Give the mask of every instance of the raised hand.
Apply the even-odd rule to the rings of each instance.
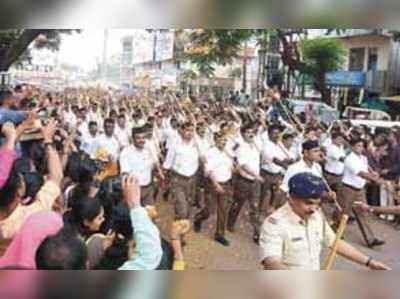
[[[140,196],[141,198],[140,186],[138,180],[134,175],[129,175],[131,176],[126,176],[122,179],[123,199],[127,206],[131,209],[133,209],[137,207],[140,207]]]

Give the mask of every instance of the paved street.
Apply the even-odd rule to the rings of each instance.
[[[185,249],[185,257],[188,269],[227,270],[251,270],[260,269],[258,261],[258,247],[252,241],[251,228],[247,220],[246,210],[244,210],[238,226],[238,231],[234,234],[228,233],[227,237],[231,242],[231,246],[226,248],[213,241],[214,228],[215,218],[206,222],[202,233],[197,234],[192,231],[187,237],[188,245]],[[360,233],[356,224],[349,225],[346,230],[345,239],[367,254],[386,263],[396,270],[400,270],[400,256],[398,253],[400,246],[400,231],[398,231],[382,221],[377,219],[374,227],[378,235],[385,239],[387,243],[385,246],[371,250],[365,247]],[[162,230],[165,231],[166,224],[171,222],[170,216],[173,212],[168,204],[162,202],[158,207],[164,225]],[[364,268],[348,262],[339,257],[335,263],[334,270],[363,270]]]

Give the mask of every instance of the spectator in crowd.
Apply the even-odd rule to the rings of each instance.
[[[23,174],[16,169],[14,164],[11,168],[7,181],[0,190],[0,254],[1,256],[16,234],[17,234],[28,217],[37,212],[42,211],[51,211],[56,200],[60,196],[61,192],[60,185],[63,178],[62,166],[58,154],[53,145],[53,139],[56,127],[54,122],[50,122],[47,126],[42,129],[42,133],[44,138],[44,146],[46,150],[48,174],[47,179],[36,195],[33,203],[29,205],[23,205],[21,201],[25,198],[26,192],[26,183]],[[7,144],[11,160],[14,153],[12,144],[16,142],[16,130],[7,126],[3,131],[7,137]]]
[[[58,214],[53,212],[39,212],[30,216],[26,221],[19,232],[16,235],[4,255],[0,259],[0,268],[14,268],[35,269],[36,267],[35,259],[36,251],[39,246],[46,237],[55,235],[62,229],[63,225],[62,217]]]
[[[16,125],[21,123],[28,118],[28,114],[27,112],[17,111],[12,109],[15,108],[16,104],[16,99],[11,91],[5,90],[1,91],[0,92],[0,125],[5,124],[3,123],[11,122],[15,124]]]

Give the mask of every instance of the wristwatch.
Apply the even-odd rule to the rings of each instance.
[[[365,266],[369,268],[370,265],[373,260],[373,258],[369,258],[365,265],[367,265]]]

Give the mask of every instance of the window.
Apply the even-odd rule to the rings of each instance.
[[[377,71],[378,65],[378,48],[369,48],[368,51],[368,71]]]
[[[268,55],[267,62],[267,66],[269,70],[278,70],[280,65],[281,58],[280,57]]]
[[[350,49],[349,64],[349,71],[363,71],[364,69],[365,49],[366,48],[352,48],[354,49]]]
[[[274,53],[279,53],[280,49],[280,40],[276,37],[271,37],[269,43],[269,52]]]

